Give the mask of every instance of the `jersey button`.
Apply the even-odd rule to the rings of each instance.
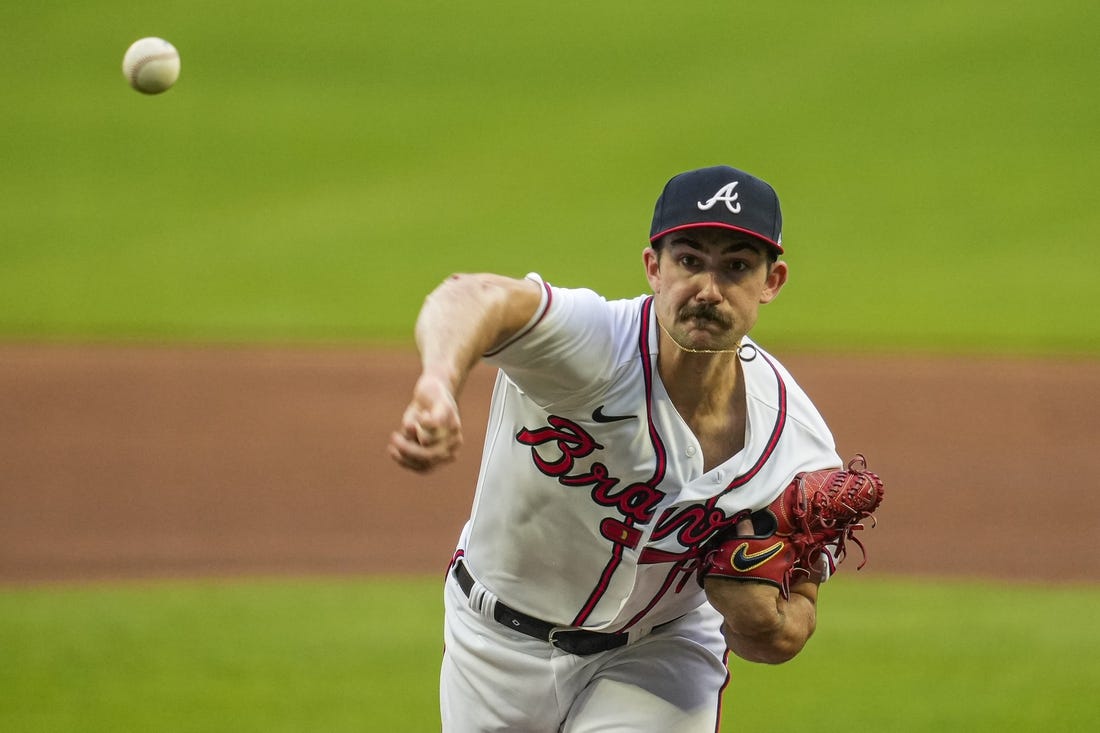
[[[691,445],[686,448],[686,454],[688,457],[692,457],[696,454],[697,450],[695,446]]]

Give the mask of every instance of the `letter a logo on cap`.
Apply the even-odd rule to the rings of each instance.
[[[740,213],[741,209],[740,203],[738,202],[739,194],[734,190],[739,183],[735,181],[725,185],[716,192],[715,195],[705,202],[697,202],[697,205],[700,210],[709,210],[719,201],[724,202],[729,211],[735,214]]]

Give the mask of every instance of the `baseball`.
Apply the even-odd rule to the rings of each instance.
[[[179,75],[180,67],[180,59],[177,49],[166,40],[156,37],[146,37],[136,41],[127,49],[122,62],[123,74],[134,89],[145,94],[158,94],[172,87]]]

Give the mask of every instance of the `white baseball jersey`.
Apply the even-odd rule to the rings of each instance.
[[[746,338],[742,362],[748,406],[745,449],[706,472],[700,445],[669,399],[657,371],[658,331],[651,296],[609,302],[590,290],[554,288],[532,273],[544,290],[540,309],[523,331],[485,359],[498,368],[473,511],[459,541],[459,551],[473,576],[496,597],[514,609],[552,623],[604,631],[640,631],[679,617],[705,603],[705,596],[694,576],[699,545],[749,512],[768,506],[799,472],[842,466],[829,429],[809,399],[775,358]]]

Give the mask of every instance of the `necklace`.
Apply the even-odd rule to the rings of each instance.
[[[661,322],[657,320],[658,325],[672,343],[680,350],[688,353],[705,354],[735,353],[744,361],[751,361],[756,358],[758,352],[755,346],[751,344],[745,345],[738,343],[734,348],[724,349],[698,349],[684,346],[677,341],[669,332]]]

